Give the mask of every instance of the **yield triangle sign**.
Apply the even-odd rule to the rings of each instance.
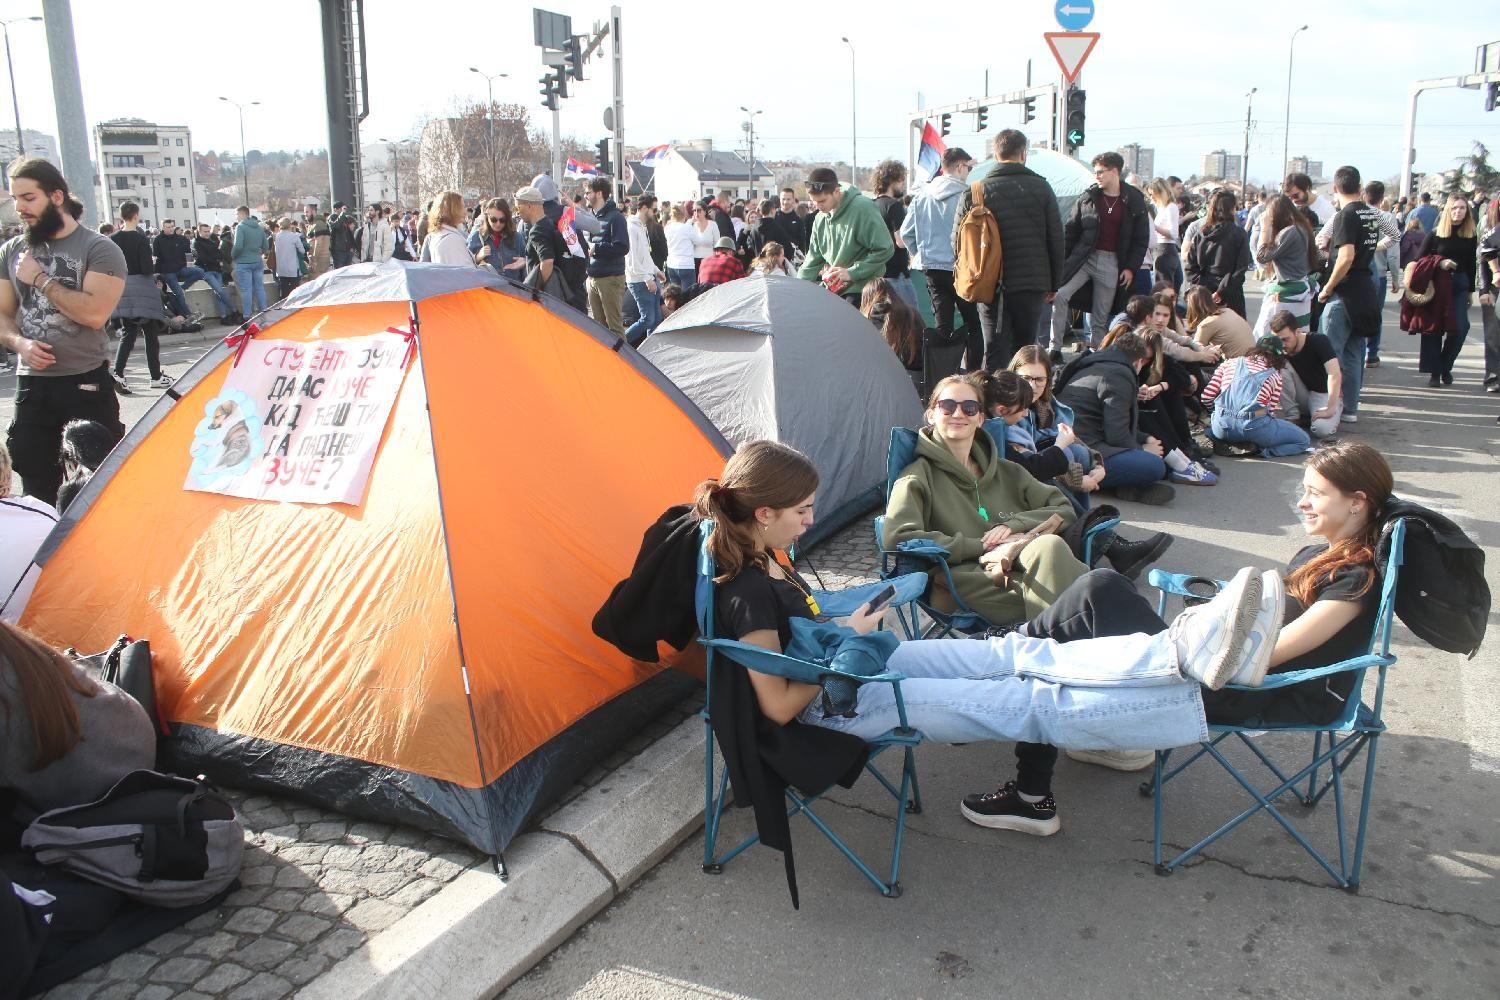
[[[1075,82],[1082,67],[1100,37],[1098,32],[1044,32],[1044,37],[1054,56],[1067,83]]]

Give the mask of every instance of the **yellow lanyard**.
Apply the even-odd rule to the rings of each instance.
[[[805,588],[797,579],[795,570],[783,563],[783,555],[780,552],[776,553],[778,565],[785,570],[782,579],[792,585],[803,597],[813,617],[821,616],[821,608],[809,589]]]

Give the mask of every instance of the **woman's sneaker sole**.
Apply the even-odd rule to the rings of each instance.
[[[1150,751],[1135,752],[1117,751],[1070,750],[1065,751],[1066,756],[1073,761],[1100,766],[1120,771],[1131,772],[1142,770],[1153,765],[1155,760],[1155,753]]]
[[[1038,836],[1050,836],[1060,831],[1060,821],[1056,815],[1046,819],[1037,819],[1016,815],[988,815],[972,811],[968,806],[961,803],[961,814],[968,820],[976,825],[990,829],[1007,830]]]

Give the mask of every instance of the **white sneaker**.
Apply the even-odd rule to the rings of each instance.
[[[1340,421],[1343,423],[1357,423],[1358,419],[1357,414],[1345,412],[1340,415]]]
[[[175,380],[171,377],[164,374],[158,378],[150,381],[150,387],[164,389],[172,386]]]
[[[1155,760],[1155,751],[1103,750],[1066,750],[1065,754],[1070,759],[1078,762],[1098,765],[1120,771],[1139,771],[1152,766]]]
[[[1277,641],[1284,613],[1284,585],[1279,572],[1272,570],[1261,574],[1261,598],[1255,619],[1244,641],[1241,664],[1232,677],[1231,683],[1252,687],[1259,686],[1267,673],[1271,656]]]
[[[1222,688],[1240,667],[1244,642],[1260,611],[1262,581],[1260,576],[1247,566],[1237,573],[1211,601],[1204,605],[1183,610],[1169,626],[1168,633],[1176,648],[1182,673],[1197,680],[1212,691]]]

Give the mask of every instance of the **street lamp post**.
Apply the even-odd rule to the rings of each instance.
[[[9,39],[8,29],[11,24],[26,22],[38,22],[44,19],[40,16],[30,16],[0,21],[0,31],[3,31],[10,85],[12,91],[18,158],[24,157],[25,153],[18,99]]]
[[[401,208],[401,195],[399,181],[399,144],[414,141],[410,138],[397,141],[381,138],[377,141],[387,144],[390,153],[393,173],[393,183],[395,196],[394,200],[397,207]]]
[[[493,80],[499,78],[507,78],[509,73],[486,74],[477,68],[470,66],[470,70],[486,79],[488,95],[487,116],[489,123],[489,148],[491,163],[492,184],[491,191],[492,196],[499,196],[498,174],[495,134],[494,102],[493,95]]]
[[[855,48],[847,36],[841,36],[841,40],[849,47],[851,58],[851,142],[852,146],[851,179],[856,189],[858,189],[857,172],[857,82],[855,56]]]
[[[1245,127],[1244,146],[1241,168],[1241,203],[1248,207],[1247,195],[1248,175],[1248,154],[1251,123],[1251,107],[1254,95],[1259,89],[1253,86],[1251,90],[1247,95],[1247,110]]]
[[[239,115],[242,155],[242,173],[245,203],[248,208],[251,204],[248,174],[248,163],[246,151],[244,124],[244,107],[258,105],[260,101],[252,101],[245,103],[233,101],[226,97],[220,96],[220,100],[233,105],[237,108]]]
[[[744,111],[748,117],[746,123],[746,130],[748,134],[748,141],[750,162],[747,177],[749,181],[750,198],[753,203],[755,199],[755,118],[764,112],[760,110],[751,111],[747,106],[740,106],[740,110]]]
[[[1289,137],[1293,58],[1295,41],[1298,34],[1308,29],[1308,25],[1304,24],[1294,31],[1289,42],[1285,121],[1284,126],[1284,146],[1282,175],[1285,176],[1289,168]]]

